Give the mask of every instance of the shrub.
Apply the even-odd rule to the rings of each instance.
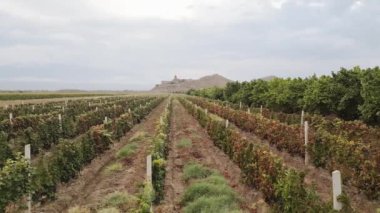
[[[0,212],[4,211],[5,208],[9,203],[14,202],[21,198],[24,194],[30,191],[29,174],[31,172],[28,163],[21,155],[17,155],[15,160],[8,159],[5,163],[4,167],[0,171]]]

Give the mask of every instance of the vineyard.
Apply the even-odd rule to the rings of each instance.
[[[185,95],[167,96],[140,95],[136,96],[122,96],[94,97],[12,105],[0,109],[0,212],[157,212],[339,212],[377,212],[380,207],[380,132],[377,126],[370,126],[361,121],[351,121],[310,113],[289,113],[274,111],[264,107],[249,106],[242,102],[238,103]]]

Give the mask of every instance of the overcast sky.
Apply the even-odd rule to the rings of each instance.
[[[308,76],[314,74],[327,74],[342,67],[350,68],[358,64],[364,68],[380,65],[380,1],[376,0],[358,1],[344,0],[199,0],[25,0],[0,0],[0,90],[9,89],[149,89],[162,80],[171,79],[176,74],[181,78],[197,78],[207,75],[217,73],[233,80],[249,80],[269,75],[284,77]]]

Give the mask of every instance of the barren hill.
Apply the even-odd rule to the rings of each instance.
[[[216,74],[213,75],[205,76],[201,78],[196,80],[190,79],[180,79],[175,76],[173,80],[169,81],[162,81],[161,84],[157,84],[151,91],[156,92],[185,92],[189,90],[190,89],[198,89],[214,87],[215,86],[219,87],[223,87],[232,80],[230,80],[220,75]]]

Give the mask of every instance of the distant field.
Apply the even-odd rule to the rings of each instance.
[[[62,98],[71,97],[81,97],[100,96],[109,96],[113,94],[109,94],[101,93],[102,94],[96,93],[0,93],[0,99],[1,101],[18,100],[40,99]]]

